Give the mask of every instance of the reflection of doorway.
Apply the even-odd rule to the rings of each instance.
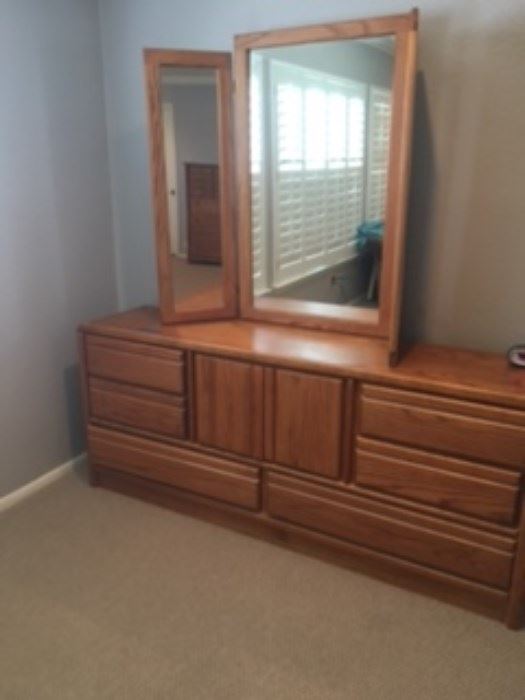
[[[166,171],[168,203],[169,234],[171,253],[179,256],[186,255],[181,238],[178,225],[177,162],[177,153],[175,137],[175,125],[174,106],[172,102],[162,102],[162,109],[164,144],[164,159]]]

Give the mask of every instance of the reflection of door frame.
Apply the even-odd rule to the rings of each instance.
[[[180,256],[185,256],[185,252],[178,219],[178,194],[177,171],[177,153],[175,131],[175,123],[174,106],[172,102],[166,101],[162,101],[162,108],[163,129],[164,141],[164,156],[166,172],[166,180],[168,203],[169,237],[171,253]]]

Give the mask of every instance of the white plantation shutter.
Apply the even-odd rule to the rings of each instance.
[[[266,214],[267,208],[265,182],[264,136],[263,127],[264,120],[263,107],[263,59],[255,53],[251,57],[250,86],[250,150],[251,184],[252,246],[252,274],[254,294],[260,294],[268,290],[267,259],[267,221]]]
[[[273,60],[270,64],[272,160],[275,177],[272,196],[273,210],[273,286],[281,286],[318,269],[332,265],[349,257],[354,250],[357,227],[363,220],[364,183],[366,86],[362,84]]]
[[[388,174],[391,120],[391,90],[371,86],[369,92],[369,108],[368,163],[366,209],[366,221],[375,221],[384,220],[385,216]]]

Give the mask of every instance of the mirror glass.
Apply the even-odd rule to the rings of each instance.
[[[164,155],[167,189],[171,271],[175,308],[177,312],[191,312],[221,308],[223,304],[223,273],[221,243],[221,209],[218,134],[218,102],[217,75],[214,69],[162,66],[160,73],[160,97]]]
[[[324,42],[251,50],[250,55],[250,153],[252,220],[252,279],[254,299],[275,298],[377,309],[381,275],[381,260],[385,223],[391,119],[391,104],[395,43],[394,36]]]

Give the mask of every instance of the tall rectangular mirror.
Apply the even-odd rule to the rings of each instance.
[[[250,57],[250,147],[253,263],[252,279],[254,297],[292,299],[369,308],[378,308],[379,274],[384,227],[391,123],[391,103],[394,51],[394,37],[368,38],[252,50]]]
[[[150,124],[150,148],[161,315],[164,323],[225,317],[233,315],[235,307],[235,271],[233,261],[233,231],[231,194],[230,57],[226,54],[179,51],[145,50],[145,56]]]
[[[330,25],[280,30],[236,37],[237,121],[241,263],[241,301],[243,315],[252,318],[394,338],[396,345],[407,185],[415,50],[416,12],[404,15]]]

